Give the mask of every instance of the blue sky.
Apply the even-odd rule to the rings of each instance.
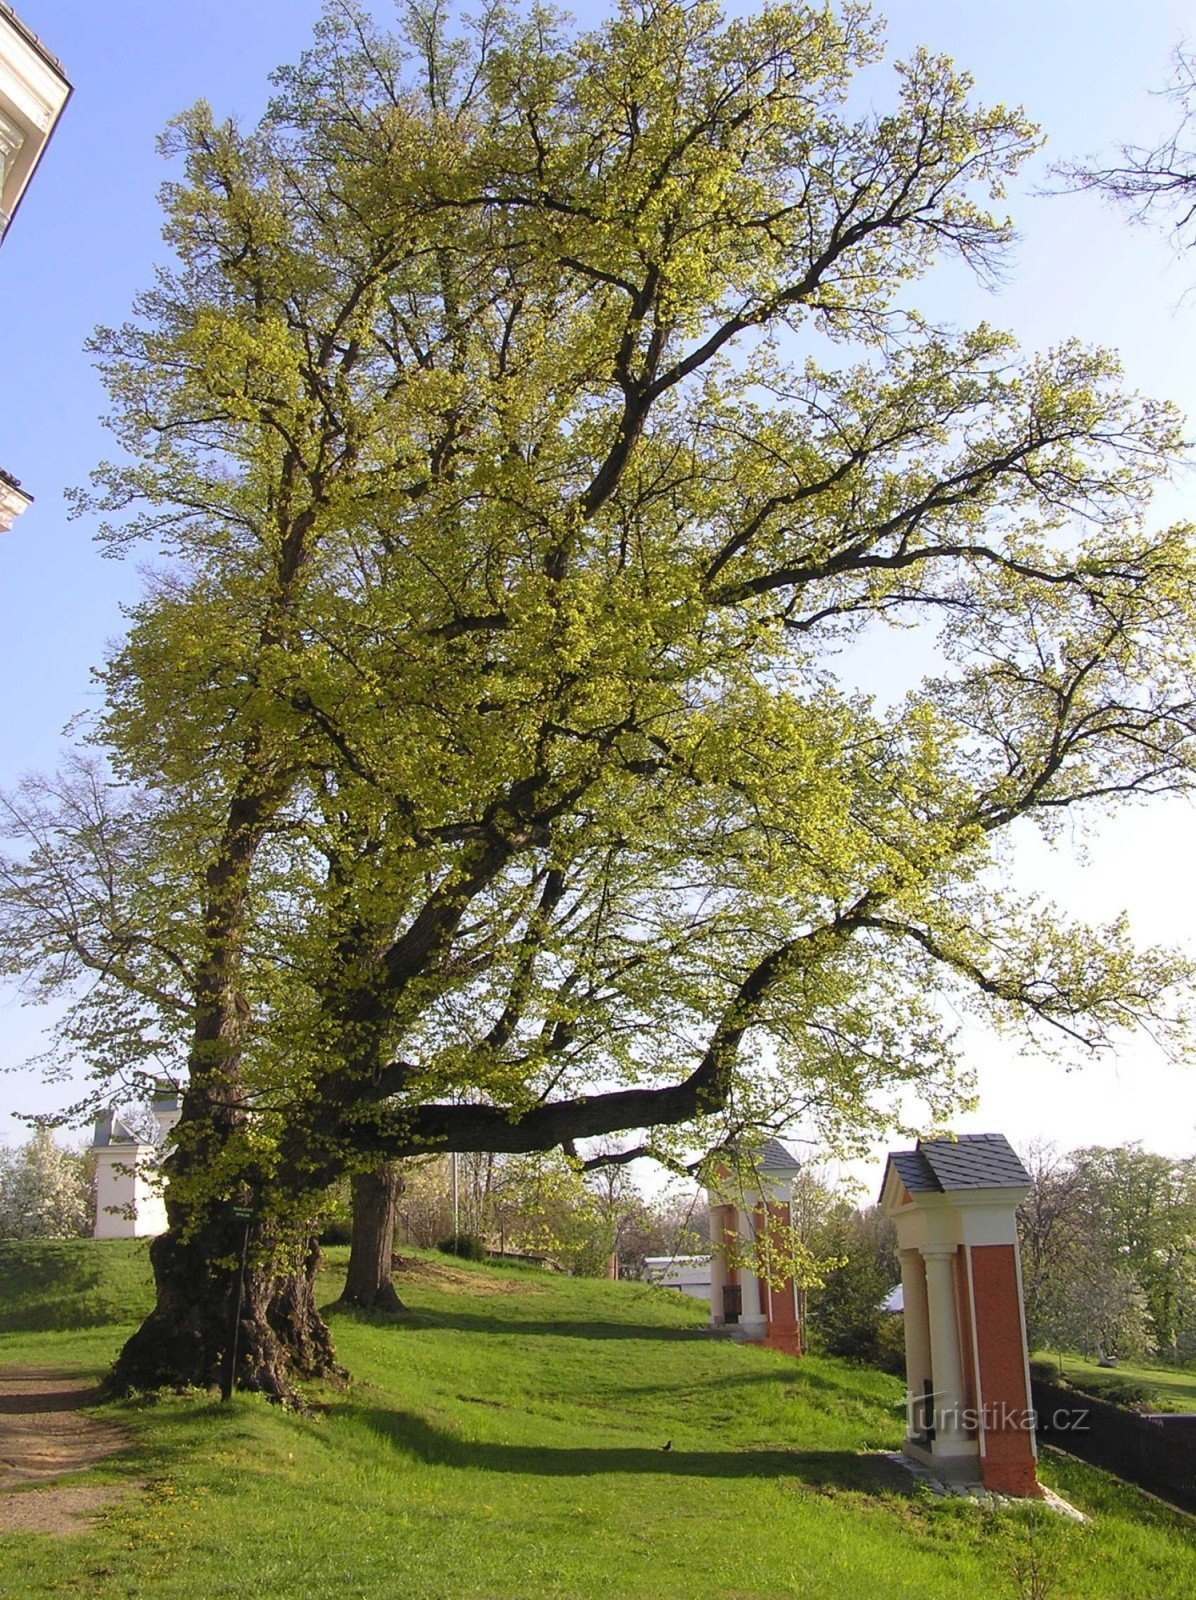
[[[62,494],[111,449],[100,421],[106,402],[82,346],[94,325],[119,321],[161,257],[155,193],[166,172],[154,143],[170,116],[202,96],[220,113],[252,119],[264,104],[269,69],[301,51],[320,8],[316,0],[209,0],[183,7],[151,0],[17,0],[22,18],[62,60],[76,93],[0,254],[0,339],[6,380],[0,390],[0,461],[37,499],[0,545],[0,787],[58,759],[67,720],[93,702],[89,671],[121,628],[120,605],[137,591],[136,566],[101,560],[86,521],[69,522]],[[1191,6],[1178,0],[1150,0],[1138,5],[1068,1],[893,0],[886,10],[895,55],[923,43],[972,70],[981,99],[1022,103],[1049,135],[1048,151],[1008,198],[1022,234],[1009,280],[996,294],[979,290],[958,272],[939,272],[918,299],[939,318],[995,322],[1035,349],[1071,335],[1120,349],[1131,384],[1196,411],[1196,251],[1179,260],[1164,239],[1127,224],[1095,197],[1042,195],[1047,161],[1103,152],[1124,137],[1147,141],[1168,126],[1171,112],[1148,91],[1166,81],[1170,52],[1191,25]],[[1169,1066],[1147,1045],[1128,1046],[1120,1060],[1068,1076],[1040,1062],[1011,1060],[1009,1047],[978,1037],[973,1043],[982,1076],[982,1108],[959,1127],[1001,1129],[1017,1140],[1043,1131],[1065,1145],[1139,1137],[1161,1150],[1190,1150],[1196,1125],[1196,1073]],[[1126,907],[1144,939],[1190,939],[1196,902],[1192,812],[1178,803],[1108,826],[1079,865],[1068,847],[1051,855],[1027,841],[1020,870],[1084,916],[1104,916]],[[51,1110],[65,1092],[21,1072],[0,1077],[0,1141],[21,1136],[7,1112]],[[13,1067],[39,1047],[39,1017],[0,993],[0,1067]],[[1179,481],[1159,503],[1161,521],[1196,514],[1196,478]],[[571,9],[585,21],[604,9],[589,2]]]

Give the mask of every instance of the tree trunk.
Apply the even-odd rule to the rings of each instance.
[[[351,1250],[345,1287],[339,1303],[370,1311],[397,1312],[404,1309],[392,1281],[392,1257],[398,1202],[404,1187],[400,1165],[394,1162],[384,1164],[371,1172],[354,1174],[351,1179],[352,1213]]]
[[[176,1218],[168,1231],[153,1241],[150,1252],[157,1288],[156,1307],[124,1346],[114,1368],[113,1383],[118,1393],[172,1387],[210,1387],[220,1383],[231,1355],[245,1224],[227,1215],[211,1217],[183,1236]],[[237,1337],[233,1386],[259,1392],[279,1400],[294,1400],[294,1379],[340,1376],[328,1328],[316,1309],[314,1287],[319,1251],[313,1241],[264,1237],[251,1232]],[[280,1270],[276,1262],[299,1258],[295,1267]]]

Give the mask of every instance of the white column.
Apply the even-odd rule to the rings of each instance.
[[[956,1291],[953,1266],[956,1250],[952,1247],[923,1248],[926,1277],[931,1373],[935,1394],[935,1454],[956,1452],[969,1443],[961,1422],[965,1401],[959,1342]]]
[[[901,1272],[903,1296],[903,1313],[907,1385],[907,1433],[912,1437],[920,1435],[923,1416],[924,1383],[932,1373],[926,1275],[922,1255],[916,1248],[898,1250]]]
[[[764,1319],[760,1301],[759,1283],[754,1270],[754,1264],[750,1262],[739,1266],[739,1280],[742,1298],[741,1325],[754,1324],[757,1332],[763,1325]],[[740,1237],[750,1249],[756,1245],[756,1236],[753,1212],[740,1207],[738,1214]]]
[[[722,1205],[712,1198],[709,1210],[709,1230],[711,1257],[711,1308],[710,1327],[722,1327],[725,1321],[723,1288],[727,1281],[726,1260],[726,1242],[724,1234],[724,1220],[726,1214]]]

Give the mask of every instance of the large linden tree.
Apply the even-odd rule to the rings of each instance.
[[[152,551],[155,571],[106,667],[95,757],[9,797],[14,848],[4,875],[5,962],[37,988],[79,984],[62,1036],[109,1074],[174,1061],[187,1085],[169,1189],[170,1230],[153,1245],[158,1305],[119,1359],[125,1385],[210,1381],[227,1353],[241,1204],[254,1212],[237,1380],[276,1393],[335,1360],[312,1298],[307,1239],[316,1194],[336,1177],[432,1150],[532,1152],[634,1130],[621,1149],[692,1155],[797,1118],[844,1144],[870,1136],[912,1102],[933,1119],[966,1093],[950,1025],[966,1005],[1090,1046],[1139,1018],[1166,1029],[1180,963],[1013,892],[998,843],[1014,824],[1189,785],[1193,755],[1192,544],[1189,530],[1150,531],[1143,512],[1181,442],[1173,411],[1121,392],[1115,359],[1070,343],[1029,359],[991,327],[944,332],[916,308],[916,282],[944,256],[989,275],[1012,235],[993,203],[1037,139],[1021,112],[976,105],[968,78],[928,53],[882,69],[880,31],[864,8],[778,4],[730,22],[710,3],[627,0],[594,32],[496,4],[460,26],[419,6],[386,38],[351,3],[333,4],[256,128],[243,130],[197,105],[171,127],[165,234],[173,255],[125,326],[96,336],[122,457],[98,473],[109,541]],[[912,629],[929,675],[876,700],[861,691],[900,625]]]

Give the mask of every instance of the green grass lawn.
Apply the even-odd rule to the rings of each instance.
[[[335,1336],[353,1385],[317,1391],[310,1414],[292,1415],[247,1396],[224,1408],[201,1393],[98,1407],[133,1433],[135,1448],[88,1476],[140,1485],[86,1537],[13,1536],[0,1541],[0,1595],[179,1600],[592,1600],[735,1600],[1017,1597],[1011,1563],[1031,1538],[1063,1549],[1057,1600],[1188,1600],[1196,1590],[1196,1526],[1094,1470],[1052,1455],[1043,1474],[1095,1517],[1082,1529],[1046,1516],[1031,1530],[1022,1516],[912,1492],[877,1470],[873,1454],[899,1443],[901,1386],[888,1377],[829,1360],[789,1358],[705,1339],[702,1307],[664,1290],[462,1265],[456,1283],[423,1278],[402,1285],[411,1315],[385,1322],[334,1315]],[[99,1373],[148,1301],[145,1246],[117,1242],[0,1248],[0,1331],[0,1366],[22,1363]],[[324,1298],[334,1298],[340,1264],[333,1256]]]
[[[1102,1368],[1094,1361],[1073,1353],[1065,1353],[1062,1358],[1064,1375],[1071,1381],[1081,1387],[1084,1380],[1094,1379],[1098,1385],[1113,1379],[1123,1379],[1141,1384],[1158,1396],[1163,1409],[1196,1412],[1196,1369],[1181,1369],[1149,1363],[1120,1362],[1112,1369]],[[1042,1353],[1035,1358],[1058,1366],[1059,1357],[1055,1354]]]

